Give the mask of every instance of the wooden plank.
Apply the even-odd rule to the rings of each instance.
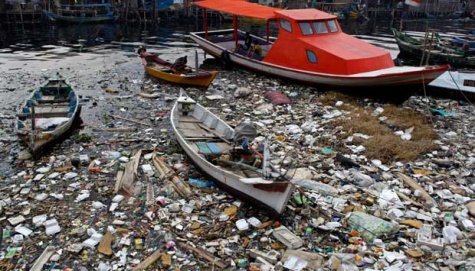
[[[114,193],[118,193],[122,185],[122,179],[124,172],[125,171],[118,171],[116,176],[116,180],[114,189]]]
[[[138,264],[138,265],[134,267],[132,271],[142,271],[147,269],[148,267],[159,259],[163,252],[164,248],[162,247],[157,250],[143,261]]]
[[[216,265],[220,270],[224,270],[225,268],[229,266],[229,264],[223,260],[219,258],[216,257],[209,252],[204,249],[200,248],[196,248],[182,242],[177,242],[179,246],[180,246],[185,249],[188,250],[192,251],[195,255],[206,260],[214,265]]]
[[[199,127],[205,130],[206,130],[206,131],[211,133],[220,138],[225,142],[229,144],[231,143],[220,134],[203,125],[199,124],[198,125]]]
[[[207,132],[203,130],[189,129],[180,129],[181,132],[183,137],[188,138],[194,137],[195,138],[200,138],[198,137],[207,138],[214,138],[215,136],[215,135],[211,133],[207,133]]]
[[[30,269],[30,271],[39,271],[44,270],[43,268],[46,263],[48,262],[49,258],[53,255],[56,250],[56,248],[51,246],[47,246],[42,253],[36,260],[33,265]]]

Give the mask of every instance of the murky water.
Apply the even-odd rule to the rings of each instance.
[[[202,30],[202,25],[198,23],[184,25],[170,22],[159,24],[143,24],[127,25],[123,24],[65,25],[45,24],[3,25],[0,31],[0,102],[0,140],[9,141],[4,131],[11,129],[14,114],[30,92],[44,81],[44,77],[60,71],[86,100],[104,101],[106,95],[104,91],[105,86],[120,90],[119,98],[127,99],[131,94],[140,92],[144,82],[151,80],[146,75],[135,52],[139,45],[145,45],[149,51],[158,53],[164,58],[172,61],[181,56],[186,55],[193,60],[197,51],[199,64],[207,56],[189,39],[188,32]],[[391,32],[391,27],[401,27],[400,22],[382,21],[363,21],[350,20],[340,22],[344,31],[385,49],[395,58],[399,53]],[[475,23],[458,21],[424,22],[403,22],[402,27],[407,30],[420,31],[431,29],[444,33],[466,33],[475,28]],[[100,115],[113,110],[117,110],[112,102],[103,102],[105,107],[94,106],[89,102],[80,117],[87,123],[93,123],[100,119]],[[243,29],[251,29],[262,32],[263,24],[252,22],[244,22]],[[223,25],[211,24],[211,29],[232,27],[231,23]]]

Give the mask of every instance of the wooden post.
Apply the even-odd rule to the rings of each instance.
[[[34,146],[35,132],[35,106],[34,102],[32,102],[31,109],[31,125],[30,142],[30,147],[33,146]]]

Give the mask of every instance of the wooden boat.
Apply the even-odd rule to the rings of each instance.
[[[219,187],[242,199],[250,201],[260,207],[264,207],[273,214],[279,214],[283,212],[294,190],[294,186],[288,181],[277,178],[270,178],[271,174],[266,159],[268,151],[264,150],[262,165],[262,170],[249,164],[256,163],[255,153],[242,147],[236,146],[237,134],[235,130],[214,114],[187,96],[181,94],[171,111],[171,123],[178,142],[191,160],[209,177],[213,179]]]
[[[119,14],[115,11],[112,5],[108,3],[103,4],[88,4],[66,5],[62,5],[61,8],[54,11],[49,11],[45,9],[42,11],[49,20],[54,21],[68,23],[86,24],[87,23],[103,23],[114,22],[119,18]]]
[[[195,86],[208,87],[217,75],[218,71],[207,71],[194,69],[186,65],[186,61],[183,63],[171,63],[161,58],[154,54],[149,53],[143,48],[137,50],[143,65],[147,73],[153,77],[177,84]],[[179,61],[187,58],[176,59]]]
[[[466,51],[462,50],[459,46],[453,45],[449,42],[444,41],[439,38],[437,33],[422,36],[401,32],[393,28],[393,33],[397,43],[400,53],[398,57],[402,59],[410,59],[415,60],[421,63],[438,64],[450,64],[450,66],[457,68],[475,68],[475,51],[470,50]]]
[[[359,94],[379,97],[390,100],[405,100],[421,87],[423,83],[428,83],[448,69],[449,65],[417,67],[404,66],[400,67],[395,66],[389,52],[385,50],[347,34],[343,32],[335,16],[316,9],[299,9],[287,10],[264,6],[244,1],[226,0],[203,0],[192,3],[206,10],[210,9],[234,14],[234,29],[208,31],[206,19],[204,22],[204,31],[190,33],[191,38],[207,52],[216,57],[220,57],[226,63],[230,65],[237,65],[263,73],[314,85],[335,87],[340,90],[348,90],[355,95]],[[243,40],[245,32],[237,29],[238,24],[237,20],[238,16],[242,16],[267,20],[268,29],[266,37],[251,35],[262,47],[262,54],[249,56],[247,51],[240,50],[237,46]],[[276,21],[279,33],[275,41],[270,40],[269,23]]]
[[[57,74],[48,79],[37,89],[32,94],[25,102],[21,110],[17,115],[17,132],[19,139],[26,144],[31,154],[35,155],[41,152],[48,145],[54,142],[71,129],[72,125],[80,113],[80,106],[77,94],[66,80],[61,75]]]

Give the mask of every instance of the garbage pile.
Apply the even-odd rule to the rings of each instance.
[[[218,189],[213,182],[198,171],[176,144],[168,128],[168,112],[178,93],[178,88],[161,89],[148,81],[139,95],[124,99],[113,99],[114,92],[106,101],[92,99],[86,103],[112,104],[117,110],[111,114],[104,114],[91,130],[82,133],[80,141],[69,140],[40,160],[26,160],[1,180],[0,220],[2,232],[0,270],[135,270],[379,270],[473,270],[475,266],[475,203],[473,197],[475,186],[473,172],[475,157],[473,150],[473,105],[457,104],[454,116],[434,115],[434,125],[439,135],[437,142],[441,150],[428,154],[416,161],[399,161],[386,165],[376,159],[366,159],[363,147],[349,144],[347,148],[337,150],[320,143],[321,138],[333,138],[336,128],[326,124],[349,113],[340,101],[333,106],[323,106],[318,101],[319,94],[313,91],[260,78],[249,79],[249,74],[239,74],[231,71],[219,77],[207,91],[187,89],[188,93],[234,126],[245,118],[259,126],[259,133],[271,139],[274,165],[287,165],[285,173],[298,188],[288,203],[286,210],[277,218],[252,205]],[[436,108],[453,102],[414,97],[407,104],[423,109],[430,103]],[[375,110],[379,104],[366,100],[366,107]]]

